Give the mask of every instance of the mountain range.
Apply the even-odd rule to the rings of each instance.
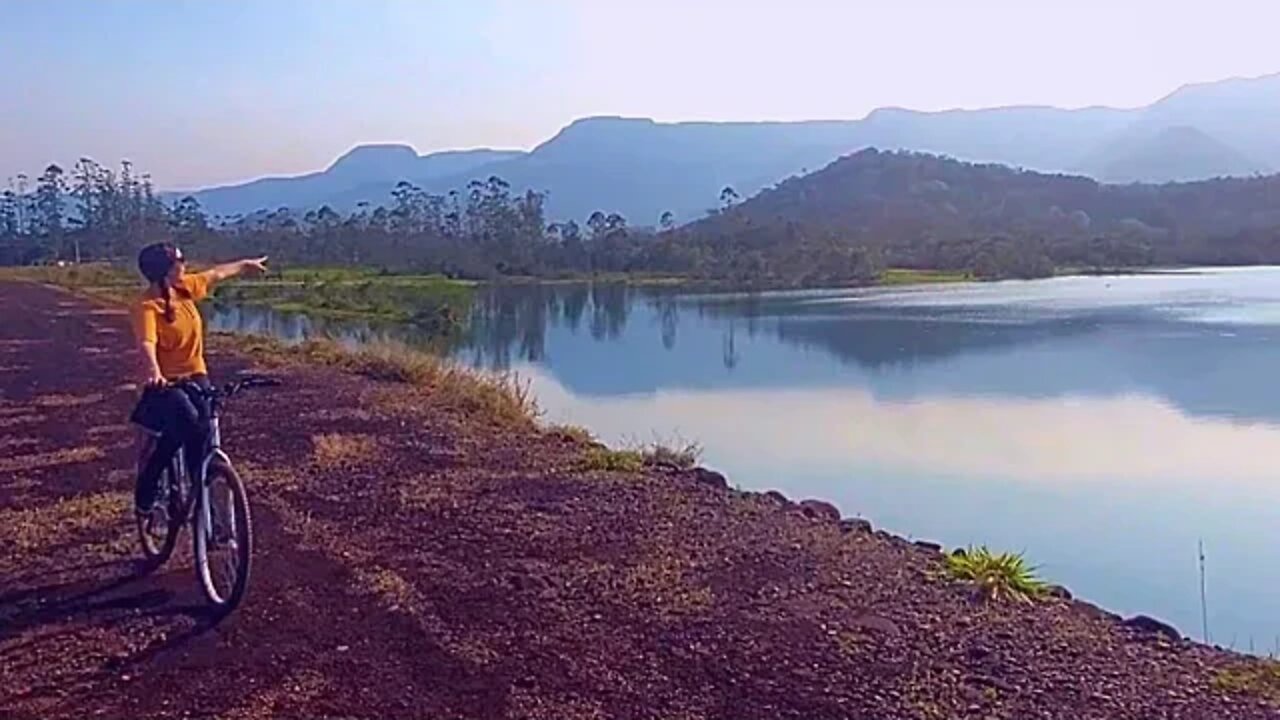
[[[533,189],[546,192],[549,217],[582,219],[595,210],[621,213],[634,225],[654,225],[667,210],[681,220],[693,220],[718,204],[721,189],[729,185],[745,198],[787,178],[824,167],[837,158],[868,147],[926,152],[973,162],[998,163],[1042,172],[1082,174],[1104,182],[1165,182],[1263,174],[1280,170],[1280,73],[1267,76],[1188,85],[1147,106],[1129,109],[1097,107],[1070,109],[1030,106],[932,112],[883,107],[858,120],[783,122],[657,122],[644,118],[593,117],[577,120],[531,151],[481,150],[449,151],[420,155],[408,145],[366,145],[354,147],[323,171],[295,177],[268,178],[191,192],[212,215],[227,216],[280,207],[307,209],[326,204],[345,212],[362,202],[385,204],[394,185],[403,179],[435,193],[464,188],[469,180],[500,176],[516,190]]]

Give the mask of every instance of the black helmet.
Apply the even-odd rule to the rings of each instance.
[[[143,248],[138,254],[138,266],[142,275],[150,282],[160,282],[165,278],[176,263],[184,260],[181,250],[171,243],[154,243]]]

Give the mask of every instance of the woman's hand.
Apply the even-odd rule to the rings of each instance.
[[[267,272],[267,255],[255,258],[249,258],[216,265],[203,273],[213,282],[219,282],[237,277],[244,274],[253,275],[263,274]]]
[[[145,387],[150,388],[159,388],[164,386],[168,383],[158,368],[151,368],[148,372],[144,382]]]
[[[142,364],[145,388],[155,388],[164,386],[166,382],[157,360],[155,341],[143,341],[138,344],[143,360]]]
[[[267,271],[266,263],[268,259],[268,255],[256,258],[246,259],[240,261],[242,272],[246,272],[251,275],[265,274]]]

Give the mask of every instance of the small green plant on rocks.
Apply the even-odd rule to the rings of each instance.
[[[617,472],[641,472],[645,466],[644,458],[639,452],[632,450],[616,450],[600,447],[593,447],[586,452],[583,457],[583,467],[588,470],[610,471]]]
[[[1267,660],[1243,662],[1218,672],[1214,679],[1214,684],[1218,689],[1235,694],[1247,695],[1264,699],[1273,703],[1280,703],[1280,661]]]
[[[1017,602],[1029,602],[1046,594],[1048,587],[1046,583],[1036,576],[1036,568],[1028,564],[1021,553],[994,553],[984,546],[956,551],[946,556],[947,570],[952,578],[974,585],[983,597],[991,601],[1010,600]]]

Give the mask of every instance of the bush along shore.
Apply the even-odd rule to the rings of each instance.
[[[0,416],[18,449],[0,471],[0,546],[17,549],[0,560],[8,604],[0,606],[0,655],[20,658],[0,671],[0,715],[19,717],[70,716],[93,709],[109,716],[175,717],[195,705],[216,715],[303,717],[315,715],[676,718],[1280,718],[1280,675],[1274,663],[1195,643],[1153,617],[1119,617],[1042,581],[1022,558],[981,548],[947,552],[934,543],[905,540],[823,502],[734,489],[721,474],[697,464],[697,448],[608,448],[583,429],[541,424],[535,401],[519,378],[479,373],[391,344],[352,352],[322,341],[289,347],[251,336],[211,336],[212,365],[223,373],[250,368],[279,376],[283,390],[237,402],[223,427],[252,489],[262,563],[249,599],[232,620],[212,631],[184,612],[146,611],[116,598],[111,563],[137,553],[126,516],[129,448],[110,442],[134,395],[118,384],[132,366],[122,314],[35,284],[0,283],[0,360],[15,368],[0,376]],[[165,603],[172,591],[161,576],[126,595]],[[74,575],[48,586],[50,572]]]

